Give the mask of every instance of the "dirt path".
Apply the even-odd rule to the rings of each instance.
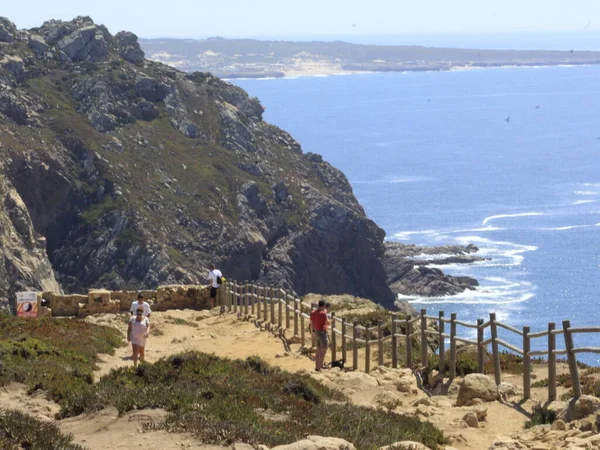
[[[314,361],[300,354],[298,344],[287,347],[282,339],[258,327],[252,322],[239,320],[234,314],[212,314],[206,311],[171,311],[153,313],[151,321],[154,330],[146,346],[146,361],[152,362],[175,353],[192,350],[213,353],[221,357],[240,358],[256,355],[270,363],[292,372],[303,371],[322,379],[323,374],[314,373]],[[453,400],[445,396],[428,397],[424,392],[414,388],[400,394],[396,387],[373,381],[372,377],[363,384],[360,379],[363,375],[356,374],[351,387],[347,392],[352,402],[360,405],[373,406],[387,398],[399,400],[400,411],[418,416],[435,424],[452,440],[451,445],[459,450],[487,449],[497,436],[522,431],[535,400],[543,402],[547,396],[544,388],[532,389],[534,401],[509,405],[498,402],[486,403],[487,419],[479,423],[478,428],[469,428],[462,419],[470,409],[453,407]],[[184,448],[214,450],[220,447],[202,445],[189,435],[142,430],[142,424],[161,421],[166,413],[161,410],[145,410],[132,412],[120,417],[112,407],[100,412],[58,421],[62,431],[74,434],[76,442],[91,449],[127,449],[140,447],[171,450]],[[0,391],[0,404],[25,411],[43,420],[50,420],[59,408],[39,395],[28,397],[23,386],[13,385]],[[130,346],[117,349],[115,355],[102,355],[96,380],[116,367],[132,366]],[[114,326],[122,330],[124,335],[127,327],[123,316],[105,315],[87,318],[92,322]],[[534,366],[537,379],[546,378],[545,367]],[[520,377],[504,375],[503,380],[521,386]]]

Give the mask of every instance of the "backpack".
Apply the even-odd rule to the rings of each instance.
[[[222,276],[217,276],[216,281],[218,285],[221,285],[223,281],[223,280]]]

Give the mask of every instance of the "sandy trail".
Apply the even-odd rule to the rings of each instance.
[[[236,315],[212,313],[207,311],[172,310],[152,313],[151,324],[160,335],[150,335],[146,349],[146,361],[152,362],[176,353],[193,350],[216,354],[221,357],[244,359],[249,356],[256,355],[273,365],[292,372],[307,372],[319,377],[314,370],[314,361],[300,354],[299,343],[287,347],[282,339],[250,322],[238,319]],[[214,450],[219,447],[201,444],[191,436],[160,431],[142,431],[142,423],[160,422],[166,413],[161,410],[144,410],[131,412],[120,417],[115,409],[108,408],[101,412],[58,421],[62,431],[74,434],[75,442],[92,449],[127,449],[140,447],[171,450],[184,448]],[[533,400],[518,404],[509,405],[498,402],[486,403],[487,420],[479,424],[479,428],[467,428],[461,419],[470,409],[453,407],[453,401],[445,396],[434,396],[429,398],[432,413],[422,418],[436,424],[452,441],[451,445],[457,449],[487,449],[498,434],[504,436],[522,430],[535,401],[545,401],[547,389],[535,388],[532,392]],[[43,420],[50,420],[58,410],[57,405],[44,399],[42,395],[28,396],[23,386],[13,385],[0,391],[0,404],[26,411]],[[349,396],[352,402],[360,405],[374,406],[378,396],[398,396],[398,392],[388,386],[364,385],[353,389]],[[96,375],[96,380],[114,368],[132,365],[130,346],[118,348],[114,355],[102,355]],[[110,315],[87,318],[92,322],[118,327],[125,334],[127,326],[123,317]],[[427,399],[427,394],[422,391],[401,394],[402,404],[407,406],[407,410],[414,411],[413,402]],[[533,370],[539,380],[546,377],[545,367],[536,365]],[[521,378],[504,374],[503,380],[521,386]],[[567,369],[563,366],[559,366],[559,373]]]

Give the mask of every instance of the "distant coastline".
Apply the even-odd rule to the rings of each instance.
[[[462,70],[485,68],[600,65],[600,51],[498,50],[424,47],[420,46],[391,46],[352,44],[345,42],[312,42],[266,41],[243,39],[210,38],[201,40],[179,39],[141,39],[140,43],[149,59],[189,72],[209,72],[218,77],[229,79],[252,78],[284,78],[304,76],[321,76],[351,74],[370,72],[420,72]]]

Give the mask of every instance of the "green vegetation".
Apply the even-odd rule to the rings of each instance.
[[[525,423],[525,428],[527,429],[537,425],[551,424],[555,421],[556,417],[556,412],[551,410],[545,410],[541,409],[535,411],[531,419]]]
[[[198,324],[192,321],[187,320],[182,318],[176,318],[166,314],[165,318],[165,322],[168,323],[172,323],[178,325],[185,325],[190,326],[196,328],[198,328]]]
[[[581,390],[583,395],[591,395],[596,397],[600,397],[600,377],[596,376],[600,373],[600,367],[589,367],[580,372],[580,376]],[[561,383],[560,383],[557,376],[557,383],[567,387],[571,387],[571,379],[569,373],[562,376],[565,380]],[[569,391],[561,396],[561,400],[567,400],[573,397],[573,392],[571,388]]]
[[[0,447],[4,450],[19,450],[23,449],[32,450],[45,450],[49,449],[70,450],[84,450],[84,447],[72,443],[72,435],[63,435],[55,424],[41,421],[20,412],[12,410],[0,410]]]
[[[478,372],[477,353],[474,351],[462,351],[457,353],[456,360],[456,372],[457,376],[463,377],[469,374]],[[522,357],[508,352],[500,352],[500,362],[501,372],[518,375],[523,375],[523,368]],[[439,370],[439,359],[437,355],[430,355],[427,369],[428,373],[432,370]],[[484,373],[489,374],[494,372],[493,360],[488,354],[484,358]],[[446,352],[445,363],[445,369],[444,376],[449,377],[449,352]]]
[[[353,442],[358,449],[375,449],[399,440],[415,440],[433,448],[445,441],[442,433],[430,424],[411,417],[341,403],[343,396],[322,386],[307,375],[295,375],[270,366],[258,357],[252,357],[245,360],[228,360],[196,352],[190,352],[163,359],[155,363],[115,370],[101,379],[93,393],[87,392],[72,412],[76,414],[81,410],[92,411],[111,404],[121,412],[144,408],[164,408],[172,414],[158,427],[171,431],[192,432],[204,442],[226,444],[241,442],[271,446],[293,442],[311,434],[340,437]],[[286,419],[274,421],[267,418],[273,413]],[[338,400],[333,405],[329,400]]]
[[[77,410],[75,406],[78,402],[77,398],[93,391],[93,378],[92,373],[99,353],[114,354],[114,348],[121,345],[122,337],[118,330],[91,324],[81,320],[71,319],[57,319],[45,318],[36,321],[16,318],[0,314],[0,385],[16,382],[25,383],[31,392],[40,389],[47,391],[50,398],[62,406],[61,416],[67,410],[73,413]]]

